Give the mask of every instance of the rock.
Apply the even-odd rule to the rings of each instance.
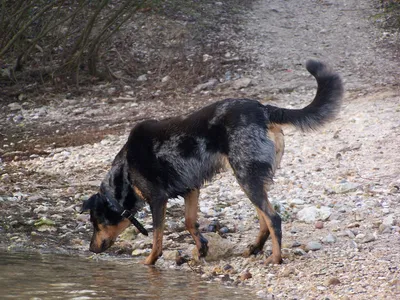
[[[222,234],[230,233],[229,232],[229,231],[228,227],[225,226],[223,227],[218,231]]]
[[[120,238],[127,241],[131,241],[135,239],[136,238],[138,233],[137,232],[136,228],[133,226],[131,226],[126,229],[125,230],[120,236]]]
[[[216,79],[210,79],[208,82],[201,84],[198,85],[194,88],[193,93],[195,93],[199,92],[203,90],[210,90],[214,89],[217,84],[218,84],[218,80]]]
[[[314,223],[316,224],[314,225],[316,229],[322,229],[324,227],[324,223],[322,221],[318,221]]]
[[[305,201],[301,199],[297,198],[292,199],[288,200],[288,204],[292,207],[297,206],[301,206],[305,204]]]
[[[14,111],[21,110],[22,108],[22,107],[19,103],[13,102],[14,103],[10,103],[8,106],[9,110]]]
[[[220,230],[221,226],[218,221],[212,221],[207,227],[207,231],[210,232],[216,232]]]
[[[34,223],[34,226],[36,227],[45,226],[43,225],[51,226],[55,226],[56,224],[55,222],[49,219],[45,218],[42,218],[40,219]]]
[[[23,121],[24,119],[25,118],[21,115],[17,115],[13,117],[13,121],[16,123],[19,123]]]
[[[388,225],[381,224],[379,227],[378,231],[380,234],[384,234],[391,233],[391,226],[386,226]]]
[[[354,239],[355,237],[355,235],[352,230],[346,230],[345,233],[349,238]]]
[[[160,80],[162,81],[160,82],[165,83],[169,81],[171,77],[168,75],[164,77]]]
[[[231,274],[235,273],[235,271],[233,267],[229,264],[225,264],[227,265],[224,265],[222,269],[224,273],[228,273]]]
[[[203,56],[203,62],[206,62],[212,59],[213,57],[211,55],[205,54]]]
[[[341,283],[339,279],[335,277],[333,277],[329,278],[327,281],[326,279],[325,285],[329,286],[333,285],[337,285]]]
[[[362,144],[363,143],[357,143],[353,144],[349,146],[345,147],[338,151],[344,153],[349,151],[358,150],[361,148]]]
[[[169,260],[176,261],[177,258],[181,256],[180,255],[179,251],[175,250],[163,250],[163,252],[162,256],[165,260]]]
[[[392,214],[387,215],[384,219],[383,218],[382,224],[387,226],[391,226],[394,225],[395,221],[394,223],[395,218],[394,220],[394,215]]]
[[[251,84],[252,86],[252,80],[250,78],[246,78],[245,77],[238,79],[234,81],[231,83],[231,87],[236,90],[249,87]]]
[[[338,240],[337,239],[334,235],[330,233],[331,234],[328,234],[323,240],[322,239],[323,243],[330,244],[334,243]]]
[[[321,208],[318,208],[314,206],[307,206],[309,207],[305,207],[298,212],[297,214],[297,218],[301,221],[308,223],[311,223],[316,221],[317,220],[321,220],[323,221],[328,219],[331,214],[331,208],[326,206],[322,206]]]
[[[137,82],[138,81],[142,82],[147,81],[147,75],[145,74],[141,75],[137,78]]]
[[[240,275],[240,280],[243,281],[247,280],[248,279],[252,278],[252,274],[247,270],[243,271]]]
[[[295,274],[295,269],[292,267],[287,267],[283,269],[281,273],[281,276],[284,277],[288,277],[292,274]]]
[[[131,255],[135,257],[140,256],[146,256],[150,253],[150,249],[137,249],[133,250]]]
[[[367,234],[361,241],[361,243],[368,243],[376,240],[376,237],[371,233]]]
[[[306,253],[303,249],[299,248],[295,248],[294,250],[293,248],[293,253],[298,256],[302,256],[306,254]]]
[[[42,225],[38,227],[37,230],[37,231],[42,232],[53,232],[57,231],[57,228],[53,226],[46,225]]]
[[[203,235],[208,241],[208,245],[209,249],[206,257],[206,261],[213,261],[222,259],[231,256],[235,247],[235,244],[226,239],[223,239],[222,237],[215,233],[210,232],[208,233],[204,233]],[[198,253],[196,248],[194,248],[192,252],[194,259],[198,260]]]
[[[337,194],[341,194],[356,191],[359,187],[360,185],[358,184],[345,181],[341,183],[332,187],[332,190]]]
[[[321,249],[322,247],[322,246],[319,242],[315,241],[310,241],[310,242],[306,244],[305,249],[307,251],[316,251]]]
[[[353,222],[355,223],[351,223],[347,225],[347,228],[351,228],[360,227],[360,224],[357,222]]]

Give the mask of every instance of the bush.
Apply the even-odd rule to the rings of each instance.
[[[89,74],[97,77],[110,78],[112,74],[103,60],[99,65],[100,50],[103,46],[123,24],[129,20],[136,11],[142,10],[154,3],[149,0],[101,0],[97,1],[85,0],[71,1],[63,0],[3,0],[1,4],[0,21],[0,55],[1,79],[8,79],[11,83],[19,80],[21,75],[39,77],[42,81],[48,79],[56,80],[60,76],[79,82],[79,73],[86,65]],[[29,66],[30,72],[19,72]]]

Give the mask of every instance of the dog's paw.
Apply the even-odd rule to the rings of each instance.
[[[252,256],[250,255],[255,255],[259,254],[262,251],[257,245],[251,244],[249,245],[248,245],[246,250],[242,253],[242,256],[246,258]]]
[[[281,264],[283,261],[281,256],[279,255],[271,255],[262,263],[265,265],[277,264]]]

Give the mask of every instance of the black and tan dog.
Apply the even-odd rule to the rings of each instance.
[[[281,218],[274,210],[267,198],[267,191],[283,153],[284,142],[280,124],[290,124],[303,130],[314,129],[332,119],[339,109],[344,89],[340,77],[321,62],[310,60],[305,67],[316,78],[318,85],[317,93],[312,103],[302,109],[284,109],[247,99],[228,99],[217,102],[188,115],[159,121],[149,120],[138,124],[132,129],[127,142],[117,155],[110,170],[101,184],[99,192],[83,203],[83,211],[89,210],[94,229],[90,250],[97,253],[102,252],[109,248],[120,233],[133,222],[143,234],[148,233],[133,216],[146,202],[150,205],[154,229],[152,250],[144,264],[154,264],[162,252],[162,242],[167,200],[179,196],[185,197],[185,223],[196,244],[200,258],[207,255],[207,241],[195,226],[197,217],[199,190],[204,182],[210,180],[226,163],[230,165],[238,182],[256,208],[260,223],[260,231],[254,244],[250,245],[245,255],[255,254],[261,251],[268,237],[272,238],[272,255],[266,259],[265,263],[281,263]]]

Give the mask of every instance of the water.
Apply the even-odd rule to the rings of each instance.
[[[195,300],[200,299],[241,299],[250,295],[247,290],[236,288],[229,288],[215,284],[207,283],[201,280],[198,275],[193,274],[180,270],[161,270],[155,267],[148,267],[141,265],[130,259],[118,259],[118,261],[95,261],[79,257],[56,255],[49,255],[18,253],[8,253],[0,252],[0,299],[81,299],[172,299],[176,300],[185,299]]]

